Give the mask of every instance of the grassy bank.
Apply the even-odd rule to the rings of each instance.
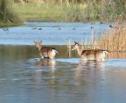
[[[40,5],[40,6],[33,3],[28,3],[30,4],[23,4],[25,5],[18,4],[14,4],[14,8],[21,18],[27,20],[37,20],[50,21],[54,20],[59,21],[63,19],[64,12],[61,7],[58,7],[58,5],[52,6],[54,5],[50,5],[50,7],[48,4]]]
[[[69,5],[68,5],[64,3],[62,5],[58,3],[53,4],[49,2],[39,4],[33,3],[24,3],[26,4],[16,3],[14,5],[14,9],[19,13],[20,17],[24,19],[25,20],[34,20],[51,21],[64,21],[75,22],[92,21],[116,21],[116,20],[119,16],[121,20],[122,19],[125,20],[126,16],[126,7],[124,2],[123,1],[125,0],[116,0],[112,2],[107,2],[107,0],[103,0],[98,2],[96,0],[92,1],[88,0],[90,1],[78,3],[69,3]]]
[[[67,0],[66,1],[62,0],[52,0],[53,1],[48,0],[13,0],[15,1],[12,6],[12,1],[11,0],[0,0],[0,25],[2,26],[19,24],[19,22],[21,23],[19,18],[16,17],[19,17],[25,21],[32,20],[49,21],[53,21],[72,22],[82,22],[101,21],[108,22],[112,21],[116,21],[117,18],[121,18],[119,19],[124,20],[126,19],[126,4],[125,0],[109,0],[109,3],[108,0]],[[17,1],[23,1],[23,3],[19,2]],[[40,3],[38,2],[41,1]],[[11,3],[9,2],[11,1]],[[41,2],[43,1],[43,3]],[[26,2],[27,1],[29,2]],[[62,4],[61,2],[62,1]],[[14,12],[15,11],[17,12]],[[18,15],[20,16],[17,16]]]
[[[18,11],[19,16],[25,20],[34,20],[49,21],[82,21],[84,20],[82,16],[85,16],[81,14],[84,14],[79,12],[82,12],[84,9],[85,8],[80,6],[82,5],[76,5],[74,4],[69,7],[65,6],[67,5],[58,6],[60,5],[45,4],[37,5],[33,3],[29,3],[27,4],[22,5],[18,4],[15,4],[14,7],[16,11],[17,13]]]

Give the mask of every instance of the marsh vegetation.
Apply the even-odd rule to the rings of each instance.
[[[107,103],[111,102],[116,103],[125,103],[126,99],[125,97],[126,83],[125,81],[126,77],[126,60],[121,58],[126,58],[126,41],[125,43],[126,37],[125,35],[126,33],[125,23],[120,25],[113,25],[113,22],[117,21],[117,18],[120,21],[125,21],[126,4],[125,0],[0,0],[0,26],[8,26],[4,28],[0,28],[0,101],[3,103],[30,103],[34,102],[39,103],[94,103]],[[95,48],[106,49],[110,51],[108,58],[105,62],[87,61],[81,61],[79,56],[77,55],[76,51],[71,51],[71,45],[73,45],[73,41],[79,41],[83,49],[90,49]],[[59,52],[56,56],[56,58],[51,60],[47,59],[40,59],[39,52],[35,47],[34,40],[43,40],[44,46],[56,48]],[[22,19],[25,21],[32,20],[39,21],[37,22],[25,22],[24,25],[13,27],[7,27],[12,24],[15,25],[22,23],[20,21]],[[48,22],[51,21],[62,21],[62,23],[56,22]],[[96,23],[93,24],[94,21],[101,21]],[[47,22],[39,22],[41,21],[49,21]],[[67,23],[69,22],[75,22],[73,23]],[[87,23],[82,23],[86,21]],[[109,23],[102,23],[107,22]]]
[[[53,1],[47,0],[0,0],[0,5],[1,3],[0,10],[0,17],[1,21],[12,23],[19,23],[19,21],[20,21],[18,17],[19,17],[24,20],[31,20],[50,21],[55,21],[76,22],[95,21],[107,21],[105,22],[112,21],[116,21],[117,18],[120,18],[120,20],[125,20],[126,15],[126,4],[125,0],[84,0],[51,0]]]
[[[126,10],[126,4],[125,0],[51,0],[53,1],[47,0],[27,0],[27,2],[24,1],[23,0],[17,0],[21,2],[17,2],[19,3],[15,3],[14,8],[19,12],[20,16],[27,20],[34,20],[49,21],[68,21],[73,22],[90,21],[115,21],[120,15],[120,19],[125,19],[126,15],[125,16]]]
[[[103,36],[100,38],[99,43],[101,48],[104,48],[112,52],[117,52],[115,53],[111,53],[111,57],[114,57],[115,54],[118,53],[118,57],[120,57],[125,58],[126,56],[126,29],[125,24],[121,24],[117,23],[114,25],[113,26],[109,31],[105,32]],[[121,56],[120,54],[119,56],[120,52],[124,55]]]
[[[16,25],[21,24],[21,20],[17,14],[15,14],[17,13],[13,11],[15,11],[12,6],[13,4],[14,3],[10,0],[0,0],[0,26]]]

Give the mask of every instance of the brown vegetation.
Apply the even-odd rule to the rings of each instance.
[[[102,36],[99,42],[101,43],[99,43],[101,48],[103,48],[109,50],[111,53],[110,52],[111,56],[109,57],[114,57],[121,58],[119,57],[123,58],[121,57],[125,58],[126,56],[126,27],[121,24],[120,26],[118,23],[114,26],[112,26],[112,27],[109,31],[104,34],[106,35],[103,35],[103,38]]]

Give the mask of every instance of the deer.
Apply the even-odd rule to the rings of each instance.
[[[41,58],[52,59],[54,59],[56,55],[58,52],[55,48],[43,46],[43,45],[42,41],[34,41],[34,43],[39,52]]]
[[[80,44],[78,42],[74,42],[74,44],[72,48],[72,50],[76,50],[78,54],[81,58],[81,60],[90,61],[105,61],[106,57],[108,53],[108,50],[96,49],[92,49],[84,50],[82,49]]]

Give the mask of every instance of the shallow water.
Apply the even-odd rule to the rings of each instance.
[[[94,26],[97,38],[104,32],[109,29],[108,24],[103,24],[95,23],[97,24],[85,23],[87,24],[81,23],[50,23],[26,22],[25,25],[17,27],[3,28],[0,29],[0,89],[0,103],[125,103],[126,99],[126,81],[125,83],[126,75],[126,59],[115,59],[111,58],[104,62],[96,63],[98,62],[82,62],[78,57],[75,52],[72,52],[72,57],[68,58],[67,46],[61,46],[67,43],[69,39],[78,41],[82,40],[86,41],[91,40],[91,27]],[[53,45],[59,52],[55,60],[50,60],[46,59],[40,61],[37,49],[33,45],[33,40],[43,40],[44,44],[49,45]],[[122,54],[118,53],[115,57],[118,58]],[[18,46],[22,44],[24,46]],[[123,56],[126,54],[123,52]]]
[[[58,55],[56,59],[51,61],[46,59],[40,61],[39,56],[37,51],[34,47],[28,46],[0,46],[0,102],[3,103],[125,103],[126,99],[126,81],[125,83],[126,75],[126,60],[124,59],[109,59],[105,62],[95,63],[97,62],[83,62],[78,59],[80,58],[73,58],[75,57],[69,58],[65,55],[60,56]]]
[[[109,24],[103,24],[97,23],[93,24],[89,23],[63,23],[45,22],[26,22],[25,25],[20,26],[16,27],[2,28],[0,30],[0,44],[4,44],[21,45],[33,45],[33,41],[36,40],[43,40],[44,44],[49,45],[63,45],[67,43],[69,41],[67,40],[76,41],[83,41],[88,42],[90,40],[91,36],[91,27],[94,27],[95,33],[98,38],[104,32],[109,29]]]

